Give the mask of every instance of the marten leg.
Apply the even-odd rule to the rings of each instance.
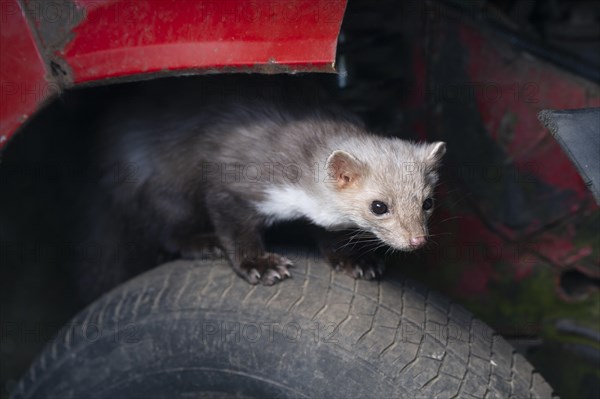
[[[291,276],[288,268],[292,266],[292,262],[283,256],[265,251],[260,228],[263,222],[254,209],[244,200],[227,191],[208,192],[206,198],[207,210],[219,242],[236,273],[252,284],[261,283],[265,285],[271,285]]]
[[[163,248],[169,253],[184,259],[214,259],[224,257],[224,253],[206,212],[206,208],[201,198],[192,200],[170,195],[163,193],[155,193],[146,196],[150,199],[147,205],[152,210],[142,217],[146,220],[160,220],[160,229],[157,234],[160,235]]]
[[[345,230],[340,232],[320,230],[316,235],[321,252],[335,270],[344,272],[354,278],[370,280],[378,278],[383,274],[385,267],[383,260],[375,253],[377,248],[381,243],[375,236],[369,233],[357,230]]]

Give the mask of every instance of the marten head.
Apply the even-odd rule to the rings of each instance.
[[[437,170],[446,151],[445,142],[437,142],[430,144],[417,144],[395,139],[379,139],[375,140],[348,142],[343,145],[344,149],[335,150],[329,156],[326,164],[330,179],[330,186],[334,193],[335,205],[350,220],[361,228],[374,234],[382,241],[396,249],[408,251],[421,247],[426,243],[428,233],[427,222],[434,209],[435,203],[433,197],[438,178]]]

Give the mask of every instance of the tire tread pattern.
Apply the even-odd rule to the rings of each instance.
[[[554,398],[552,389],[524,358],[501,337],[463,308],[411,280],[372,282],[351,279],[335,273],[321,260],[303,258],[295,263],[294,278],[271,287],[252,287],[232,273],[228,265],[221,261],[179,261],[159,267],[109,292],[76,316],[70,324],[76,326],[98,325],[112,328],[123,322],[140,320],[166,313],[200,312],[207,310],[244,314],[259,311],[292,319],[300,319],[333,325],[338,339],[335,347],[380,374],[389,383],[414,393],[413,398]],[[65,327],[32,365],[13,393],[13,398],[34,398],[50,384],[53,371],[89,343]]]

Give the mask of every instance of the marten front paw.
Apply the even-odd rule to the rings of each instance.
[[[375,256],[363,256],[357,255],[353,256],[349,255],[336,254],[329,256],[329,261],[335,271],[341,271],[356,279],[360,279],[371,280],[380,278],[383,274],[385,270],[384,262],[379,258]]]
[[[249,259],[245,259],[240,266],[242,276],[251,284],[258,284],[259,282],[265,285],[272,285],[291,276],[291,272],[287,269],[293,266],[292,261],[285,257],[274,253],[267,253]]]

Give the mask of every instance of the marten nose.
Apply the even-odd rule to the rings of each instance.
[[[426,238],[423,236],[417,236],[419,237],[414,237],[410,238],[409,243],[410,246],[414,248],[416,248],[420,247],[424,245],[426,241]]]

